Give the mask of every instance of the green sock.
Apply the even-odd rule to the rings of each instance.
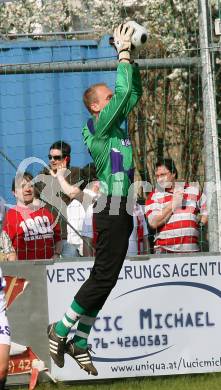
[[[74,300],[69,308],[66,312],[63,317],[56,325],[55,330],[59,337],[67,337],[71,329],[74,325],[85,312],[85,309],[82,307]]]
[[[73,343],[79,348],[83,349],[87,349],[88,345],[88,337],[90,333],[92,327],[96,319],[99,310],[94,310],[90,312],[87,312],[83,315],[81,317],[78,324],[75,336],[74,335]]]

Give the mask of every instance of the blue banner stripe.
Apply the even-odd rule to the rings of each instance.
[[[134,292],[139,291],[146,289],[158,287],[171,286],[179,286],[192,287],[202,289],[208,291],[213,294],[217,295],[220,299],[221,297],[221,291],[218,289],[209,285],[200,283],[188,282],[164,282],[166,283],[161,283],[150,285],[145,286],[134,289],[124,293],[114,298],[115,299],[117,299],[121,297]]]
[[[148,354],[137,356],[130,357],[118,358],[109,358],[95,357],[94,356],[92,360],[94,361],[101,362],[123,362],[128,361],[141,359],[147,357],[152,356],[156,354],[160,353],[172,347],[172,345],[161,350]]]

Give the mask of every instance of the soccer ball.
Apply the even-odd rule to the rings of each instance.
[[[148,36],[148,34],[146,28],[138,24],[137,22],[133,21],[128,21],[128,22],[124,24],[130,26],[133,28],[134,28],[134,32],[131,38],[132,48],[132,49],[137,48],[145,44],[147,40]]]
[[[125,23],[125,26],[131,26],[134,30],[133,34],[131,38],[131,48],[132,50],[136,48],[138,48],[142,46],[146,43],[148,36],[148,34],[146,28],[138,24],[137,22],[133,21],[129,21]],[[113,46],[115,46],[114,41],[114,37],[110,37],[109,40],[109,44]]]

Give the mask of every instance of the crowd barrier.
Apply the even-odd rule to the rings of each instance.
[[[183,374],[221,371],[221,340],[220,336],[221,324],[221,259],[220,254],[204,254],[173,256],[163,255],[159,257],[139,257],[125,260],[118,282],[99,315],[90,336],[90,342],[95,353],[93,359],[99,373],[95,379]],[[43,371],[58,381],[93,380],[95,377],[88,376],[69,356],[65,356],[65,365],[62,369],[55,366],[49,357],[48,344],[46,333],[47,325],[61,318],[82,283],[88,278],[93,262],[87,258],[77,259],[66,261],[1,262],[4,275],[7,276],[7,285],[8,315],[12,332],[12,342],[21,347],[26,347],[43,366]],[[34,360],[27,356],[16,363],[10,358],[8,384],[27,384],[31,380],[27,373],[34,373],[30,369]]]

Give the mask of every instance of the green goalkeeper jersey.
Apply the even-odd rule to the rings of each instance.
[[[130,112],[137,103],[142,94],[141,78],[138,66],[127,63],[119,63],[117,70],[117,76],[115,86],[115,92],[110,101],[99,114],[98,118],[93,117],[89,119],[86,125],[83,129],[83,137],[85,142],[94,161],[96,168],[97,176],[100,182],[101,192],[107,195],[122,196],[127,196],[129,187],[133,181],[134,171],[132,148],[131,143],[125,130],[120,128],[121,124],[127,117]]]

